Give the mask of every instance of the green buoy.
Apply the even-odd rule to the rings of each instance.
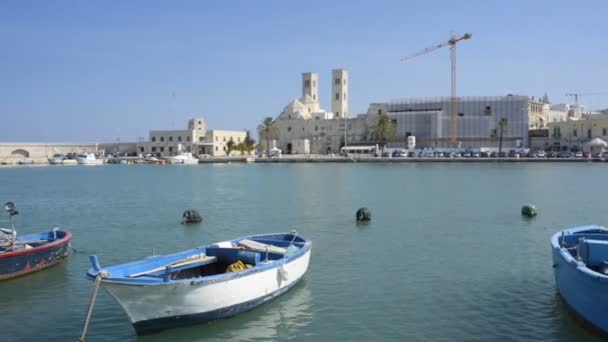
[[[534,217],[536,216],[538,212],[536,207],[533,205],[527,204],[529,205],[524,205],[521,210],[521,214],[524,216],[529,217]]]

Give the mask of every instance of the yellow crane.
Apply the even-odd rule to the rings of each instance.
[[[472,33],[466,33],[458,38],[454,35],[447,41],[428,48],[408,56],[401,58],[401,61],[406,61],[439,49],[446,46],[450,46],[451,74],[451,96],[450,100],[451,104],[451,115],[450,136],[450,140],[452,147],[457,147],[457,140],[456,142],[457,134],[457,113],[456,82],[456,44],[462,41],[472,38]]]

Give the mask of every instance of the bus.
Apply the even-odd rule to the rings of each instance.
[[[372,145],[368,146],[345,146],[341,148],[341,154],[346,156],[351,155],[375,155],[378,150],[378,146],[377,145],[371,146]]]

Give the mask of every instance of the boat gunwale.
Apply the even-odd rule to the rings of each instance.
[[[72,234],[69,230],[63,229],[57,230],[66,233],[64,237],[51,242],[47,243],[28,249],[16,250],[18,251],[2,252],[0,254],[0,259],[4,259],[28,254],[32,254],[49,249],[56,247],[69,242],[72,238]],[[52,229],[51,231],[35,234],[31,234],[22,236],[21,238],[40,235],[46,233],[53,233]]]
[[[587,226],[584,226],[565,229],[554,234],[551,238],[551,244],[553,249],[558,249],[560,255],[567,264],[575,264],[578,271],[592,278],[596,278],[602,281],[608,281],[608,276],[588,268],[584,262],[575,259],[564,246],[560,246],[559,239],[561,236],[574,235],[578,233],[583,233],[587,231],[591,232],[594,231],[600,231],[608,237],[608,229],[597,225],[591,225]]]
[[[304,240],[304,244],[294,253],[288,256],[286,255],[280,259],[269,261],[262,261],[259,265],[240,271],[207,276],[181,279],[171,279],[165,282],[164,278],[143,276],[135,278],[131,278],[127,276],[115,277],[106,277],[102,278],[102,284],[110,284],[136,286],[157,286],[179,284],[199,285],[198,284],[208,285],[236,279],[249,276],[257,273],[273,269],[295,261],[309,252],[312,246],[312,241],[298,234],[298,236]],[[246,239],[257,238],[276,235],[290,235],[287,233],[273,233],[269,234],[254,235],[242,237],[227,241],[234,242]],[[163,255],[163,257],[190,251],[193,252],[210,247],[219,242],[216,242],[211,244],[194,248],[192,249],[171,254]],[[99,275],[97,271],[92,268],[85,273],[85,277],[90,280],[94,280]],[[108,270],[102,266],[101,271]],[[119,266],[124,264],[119,264],[111,267]],[[144,261],[142,260],[133,261],[135,262]]]

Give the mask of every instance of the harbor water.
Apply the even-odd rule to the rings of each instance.
[[[82,275],[90,266],[87,255],[97,254],[103,266],[141,259],[154,253],[164,254],[245,235],[295,229],[313,241],[310,269],[302,282],[281,297],[234,318],[137,337],[124,312],[108,294],[100,291],[86,341],[256,341],[265,340],[326,341],[491,341],[495,340],[598,341],[602,338],[582,326],[557,295],[552,272],[549,237],[561,228],[591,224],[608,225],[603,178],[608,171],[608,163],[551,164],[547,163],[377,163],[301,164],[212,164],[192,166],[111,165],[96,166],[0,168],[0,202],[14,201],[21,212],[15,222],[20,235],[63,226],[73,232],[73,251],[65,262],[43,271],[0,283],[0,328],[2,341],[75,341],[80,334],[92,286]],[[180,225],[181,215],[185,209],[197,209],[205,219],[201,225]],[[372,211],[372,222],[361,226],[355,223],[355,211],[364,206]],[[521,206],[528,203],[536,205],[540,214],[534,219],[521,218]],[[8,215],[2,214],[0,226],[8,226]]]

